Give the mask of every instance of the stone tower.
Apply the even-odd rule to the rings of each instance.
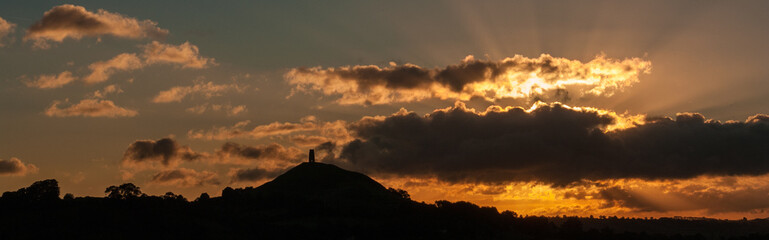
[[[314,149],[310,149],[309,152],[309,163],[315,163],[315,160]]]

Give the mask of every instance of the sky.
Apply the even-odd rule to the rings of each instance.
[[[192,200],[205,191],[215,197],[225,187],[257,186],[307,159],[307,150],[315,149],[318,161],[365,173],[387,186],[404,189],[417,201],[461,200],[527,215],[596,215],[639,217],[700,216],[731,219],[769,217],[769,69],[765,57],[769,55],[769,3],[762,1],[331,1],[33,1],[9,0],[0,2],[0,191],[12,191],[42,179],[58,179],[62,192],[82,196],[103,196],[106,187],[132,181],[148,194],[179,193]]]

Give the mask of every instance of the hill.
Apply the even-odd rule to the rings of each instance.
[[[342,169],[334,165],[329,164],[305,162],[291,169],[273,180],[255,188],[256,193],[263,196],[278,196],[326,201],[379,201],[385,199],[393,199],[395,195],[373,179],[363,174]]]

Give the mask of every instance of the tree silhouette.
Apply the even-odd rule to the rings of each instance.
[[[400,189],[388,188],[388,192],[389,191],[399,197],[403,199],[411,200],[410,195],[407,191]]]
[[[29,201],[58,200],[60,193],[57,180],[53,179],[46,179],[48,180],[38,181],[34,183],[28,187],[20,189],[14,192],[7,192],[3,193],[2,198],[9,199],[22,200]]]
[[[186,199],[181,195],[177,195],[172,192],[167,192],[161,197],[165,200],[171,200],[186,201]]]
[[[204,193],[201,194],[195,201],[197,202],[202,201],[206,201],[210,199],[210,198],[209,194],[204,192]]]
[[[125,183],[119,186],[110,186],[104,191],[108,198],[117,199],[129,199],[138,197],[142,195],[139,187],[131,183]]]

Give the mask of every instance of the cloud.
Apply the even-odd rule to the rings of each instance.
[[[761,176],[705,176],[683,180],[645,181],[634,179],[625,179],[590,183],[585,187],[577,188],[566,193],[565,198],[582,199],[593,199],[603,201],[600,208],[628,208],[634,211],[651,212],[692,211],[705,210],[707,214],[713,214],[733,212],[746,212],[761,209],[769,209],[769,202],[765,200],[769,195],[769,175]]]
[[[639,75],[650,72],[651,62],[637,58],[618,60],[599,55],[591,61],[584,63],[577,60],[557,58],[544,54],[537,58],[529,58],[518,55],[498,61],[480,60],[468,55],[461,63],[440,68],[430,69],[411,64],[399,65],[392,64],[386,67],[367,65],[350,66],[324,69],[320,67],[306,68],[294,68],[285,75],[286,81],[295,86],[292,93],[317,91],[325,95],[342,95],[337,101],[340,104],[386,104],[396,102],[412,102],[430,98],[466,100],[476,97],[492,101],[506,98],[552,100],[562,100],[573,97],[594,96],[609,96],[639,81]]]
[[[35,41],[35,46],[45,48],[50,45],[48,41],[61,42],[67,38],[79,40],[84,37],[100,37],[106,35],[110,35],[115,37],[133,39],[141,39],[145,38],[162,39],[168,35],[168,30],[157,27],[157,23],[150,20],[139,20],[101,9],[94,12],[90,12],[83,7],[68,4],[54,7],[45,13],[42,18],[27,29],[24,39]]]
[[[289,140],[293,143],[299,146],[303,146],[307,147],[312,146],[316,146],[327,142],[331,142],[331,139],[322,136],[304,135],[294,135],[296,136],[291,136]]]
[[[129,167],[142,167],[159,163],[164,167],[175,166],[184,161],[188,162],[198,160],[208,156],[204,153],[197,153],[187,146],[181,146],[173,138],[162,138],[157,140],[138,140],[128,146],[123,155],[122,164]]]
[[[39,169],[35,165],[31,164],[25,164],[19,159],[13,157],[7,160],[0,159],[0,176],[24,176],[28,174],[37,173]]]
[[[96,90],[95,92],[91,94],[91,97],[96,98],[105,98],[107,95],[115,93],[122,93],[123,91],[120,87],[114,84],[107,86],[100,90]]]
[[[448,182],[465,182],[500,183],[518,181],[535,181],[562,186],[585,179],[592,180],[623,178],[658,179],[682,179],[705,175],[755,175],[769,173],[769,134],[769,124],[764,115],[753,116],[746,122],[731,121],[724,123],[705,119],[701,114],[680,113],[675,120],[667,118],[644,118],[640,116],[628,116],[590,108],[574,108],[559,104],[540,104],[530,109],[492,107],[481,113],[460,104],[451,108],[437,110],[424,116],[403,110],[389,117],[366,117],[347,126],[356,139],[342,146],[339,163],[348,167],[371,173],[435,177]]]
[[[233,116],[237,115],[241,113],[247,112],[247,109],[245,105],[240,105],[234,106],[227,104],[220,105],[216,104],[205,103],[205,104],[194,106],[186,109],[187,112],[198,114],[202,114],[208,111],[212,111],[216,112],[223,111],[229,116]]]
[[[181,102],[186,97],[192,95],[201,95],[206,98],[210,98],[216,96],[220,96],[227,92],[243,92],[248,87],[235,84],[215,84],[210,81],[206,83],[199,82],[191,86],[180,86],[172,87],[171,89],[159,92],[153,99],[153,102],[158,103]]]
[[[107,61],[96,62],[89,65],[89,69],[91,70],[91,73],[83,79],[86,83],[91,84],[103,82],[109,79],[110,76],[118,71],[128,71],[133,70],[140,69],[145,66],[142,61],[136,54],[122,53]]]
[[[24,82],[26,86],[41,89],[50,89],[59,88],[76,80],[70,71],[65,71],[57,75],[40,75],[36,80],[32,81],[28,81]]]
[[[216,64],[215,59],[211,58],[207,58],[199,56],[199,51],[198,47],[187,42],[177,46],[173,45],[165,44],[155,41],[151,43],[143,46],[144,54],[143,56],[148,64],[163,63],[179,64],[184,68],[194,68],[199,69],[208,67]]]
[[[75,116],[92,117],[107,117],[111,118],[122,117],[132,117],[138,115],[137,111],[117,106],[115,103],[109,100],[91,99],[83,99],[78,103],[64,108],[60,108],[59,105],[65,103],[57,100],[53,102],[49,108],[45,110],[45,115],[51,117],[71,117]]]
[[[212,65],[216,65],[213,59],[199,56],[198,47],[187,42],[177,46],[175,45],[165,44],[154,41],[152,43],[142,46],[144,53],[140,56],[134,53],[123,53],[116,56],[109,60],[92,63],[89,67],[91,73],[82,79],[89,84],[103,82],[108,80],[110,76],[120,71],[130,71],[140,69],[151,65],[163,63],[168,64],[176,64],[182,66],[182,68],[205,68]]]
[[[253,182],[272,178],[276,177],[285,172],[285,169],[273,170],[268,170],[256,167],[255,168],[243,169],[235,169],[231,170],[229,174],[232,178],[231,182]]]
[[[12,23],[9,22],[2,18],[0,18],[0,47],[4,47],[5,46],[4,42],[6,37],[15,31],[16,24]]]
[[[179,169],[167,170],[162,171],[152,176],[151,182],[157,184],[162,185],[182,187],[196,187],[206,185],[219,185],[220,183],[215,172],[203,171],[199,172],[192,169],[180,168]]]
[[[266,164],[279,165],[283,167],[287,164],[300,162],[303,161],[306,156],[303,152],[295,148],[287,148],[279,144],[274,143],[265,145],[249,146],[239,144],[230,142],[223,144],[220,149],[216,150],[216,153],[221,163],[243,163],[245,164],[252,163],[256,160],[263,165]]]
[[[347,141],[350,137],[346,127],[346,122],[341,120],[330,122],[325,122],[319,121],[313,116],[308,116],[303,118],[298,122],[275,122],[264,125],[259,125],[247,130],[246,126],[250,124],[250,121],[241,121],[230,127],[215,127],[209,130],[192,130],[188,131],[188,138],[196,139],[217,140],[224,140],[236,138],[248,138],[257,139],[274,136],[282,136],[302,132],[316,132],[322,136],[335,141]]]

